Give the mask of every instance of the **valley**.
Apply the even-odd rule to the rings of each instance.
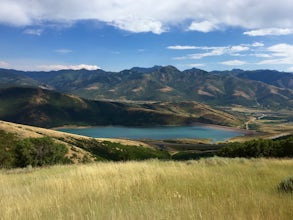
[[[110,0],[0,0],[0,220],[233,220],[293,220],[293,0],[263,1],[251,0],[205,1],[181,0],[164,1]]]
[[[172,66],[155,66],[151,68],[140,68],[136,67],[118,72],[109,72],[102,70],[64,70],[48,72],[28,72],[4,69],[0,69],[0,119],[16,123],[46,128],[66,127],[111,126],[144,127],[169,126],[190,126],[198,123],[210,126],[226,126],[232,129],[243,129],[247,135],[231,138],[228,142],[238,141],[242,142],[260,138],[270,139],[285,136],[292,135],[293,127],[292,103],[293,99],[292,82],[293,78],[291,73],[266,70],[250,71],[236,70],[207,72],[196,68],[180,71]],[[170,149],[170,152],[178,152],[174,149],[179,147],[202,151],[214,149],[214,145],[203,149],[191,139],[182,141],[179,137],[174,144],[175,148],[170,144],[169,140],[144,140],[145,144],[150,144],[157,149]],[[268,77],[263,79],[265,73]]]

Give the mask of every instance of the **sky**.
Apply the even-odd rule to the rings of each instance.
[[[155,65],[172,65],[181,70],[193,68],[197,68],[209,71],[239,69],[249,70],[262,69],[272,69],[282,71],[293,72],[293,0],[287,0],[151,0],[16,0],[0,0],[0,68],[16,69],[21,70],[46,71],[64,69],[101,69],[109,71],[118,71],[135,67],[151,67]]]

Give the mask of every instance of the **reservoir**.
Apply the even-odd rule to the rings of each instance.
[[[87,136],[95,138],[111,138],[134,139],[151,139],[156,140],[171,139],[188,138],[207,139],[211,139],[213,142],[226,140],[236,136],[242,136],[245,134],[243,132],[230,129],[226,129],[218,128],[197,125],[195,126],[170,126],[148,127],[133,127],[111,126],[104,126],[84,128],[65,128],[57,129],[60,131]]]

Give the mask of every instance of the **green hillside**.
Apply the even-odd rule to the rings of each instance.
[[[49,90],[45,90],[38,88],[7,88],[0,90],[0,119],[18,123],[46,127],[53,127],[65,125],[116,125],[137,126],[160,125],[179,125],[190,124],[196,122],[233,126],[240,125],[243,119],[216,109],[210,107],[206,105],[195,102],[159,102],[146,104],[142,104],[86,100],[75,96],[62,94],[58,92]]]

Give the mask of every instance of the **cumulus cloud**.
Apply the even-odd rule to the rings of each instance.
[[[117,27],[121,29],[136,33],[143,32],[152,32],[156,34],[160,34],[163,32],[165,32],[166,28],[165,29],[160,21],[158,21],[150,20],[138,18],[130,18],[132,17],[124,19],[119,19],[113,22],[112,24]]]
[[[243,33],[244,35],[255,36],[259,36],[276,35],[274,36],[286,35],[293,34],[293,28],[266,28],[264,29],[260,29],[249,31],[247,31]]]
[[[195,31],[203,32],[205,33],[216,30],[217,29],[218,29],[217,23],[216,25],[215,23],[208,21],[203,21],[201,22],[192,22],[190,26],[189,25],[188,30]]]
[[[159,1],[155,0],[142,1],[132,0],[123,0],[125,1],[111,0],[104,1],[98,0],[33,0],[29,1],[11,0],[0,0],[0,23],[21,26],[40,24],[47,22],[72,22],[80,20],[92,19],[107,23],[121,29],[134,32],[151,32],[159,34],[167,30],[174,25],[186,24],[185,29],[207,32],[212,31],[220,27],[228,27],[226,26],[239,27],[254,30],[269,28],[292,29],[293,25],[292,13],[293,9],[293,0],[268,0],[264,1],[254,0],[226,0],[219,8],[219,1],[215,0],[199,0],[195,1],[187,0],[163,0]]]
[[[221,62],[219,63],[223,65],[234,66],[238,66],[246,64],[246,62],[245,61],[237,60],[231,60],[227,61]]]
[[[261,61],[257,64],[284,64],[293,65],[293,45],[287,44],[277,44],[267,48],[267,51],[271,53],[271,55],[272,59],[269,59]]]
[[[67,69],[76,70],[84,69],[89,70],[96,70],[101,68],[95,65],[80,64],[78,65],[66,65],[58,64],[55,64],[51,65],[40,65],[35,68],[42,71],[51,71],[56,70],[54,71]]]

